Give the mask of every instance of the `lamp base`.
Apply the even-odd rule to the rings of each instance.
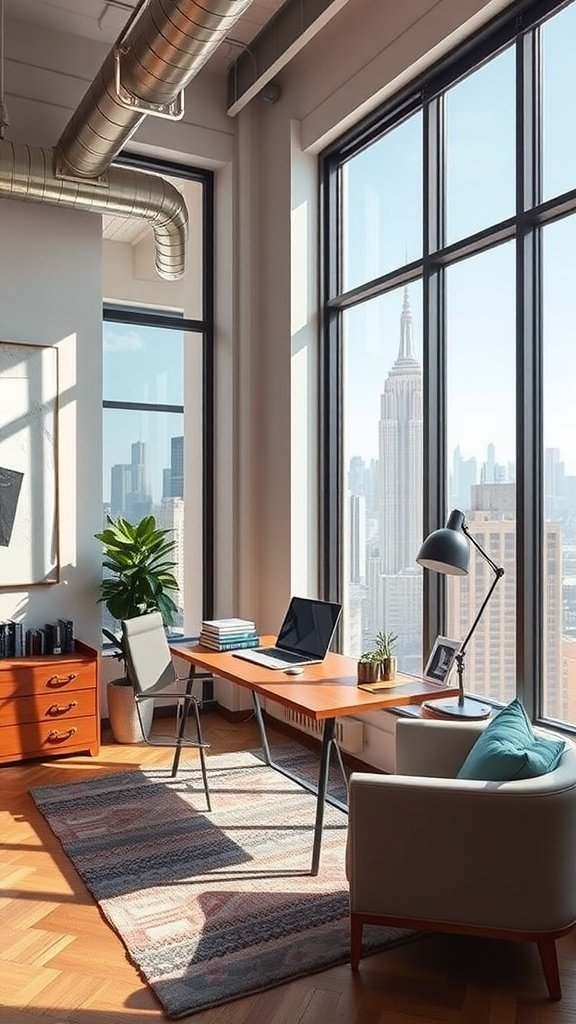
[[[493,710],[491,706],[483,704],[477,701],[465,698],[463,703],[459,703],[458,698],[437,701],[437,700],[426,702],[423,706],[429,710],[440,715],[452,718],[468,720],[479,720],[488,718]]]

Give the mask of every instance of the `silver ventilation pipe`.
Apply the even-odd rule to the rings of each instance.
[[[56,148],[57,172],[77,177],[95,178],[102,174],[148,113],[179,119],[183,113],[182,91],[221,43],[253,0],[143,0],[130,19],[124,31],[104,62],[92,84],[62,134]]]
[[[9,125],[9,118],[5,100],[4,69],[4,0],[0,0],[0,139],[4,138],[6,129]]]
[[[69,182],[53,173],[53,150],[45,148],[34,148],[0,141],[0,195],[22,201],[31,201],[103,214],[142,218],[150,223],[155,235],[155,264],[158,274],[167,281],[181,278],[184,272],[185,242],[187,231],[187,211],[183,198],[177,189],[161,177],[142,171],[113,166],[108,170],[106,188],[90,180]]]
[[[201,68],[253,0],[142,0],[63,132],[53,151],[0,142],[0,196],[149,220],[154,231],[156,247],[156,269],[161,277],[171,280],[183,277],[187,215],[184,199],[172,185],[160,177],[121,167],[109,166],[147,114],[177,119],[183,115],[183,89]]]

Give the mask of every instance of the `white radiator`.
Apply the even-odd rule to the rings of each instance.
[[[349,718],[337,718],[335,728],[335,737],[341,749],[354,754],[361,753],[364,746],[364,727],[362,722]],[[308,734],[321,739],[323,730],[323,722],[314,720],[298,712],[272,702],[267,702],[266,711],[274,717]]]

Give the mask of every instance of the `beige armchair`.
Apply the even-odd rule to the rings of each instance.
[[[347,867],[350,890],[352,970],[360,966],[363,924],[380,924],[439,932],[444,931],[537,943],[550,998],[562,998],[555,939],[569,932],[576,922],[576,747],[568,744],[557,768],[548,774],[528,780],[501,783],[457,780],[456,775],[484,723],[405,720],[397,722],[396,775],[353,773],[350,780]]]

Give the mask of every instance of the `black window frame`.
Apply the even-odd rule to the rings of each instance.
[[[202,317],[198,319],[188,318],[171,310],[153,309],[125,304],[104,302],[103,307],[103,321],[152,327],[168,328],[200,335],[202,351],[202,474],[201,484],[202,504],[202,618],[212,618],[214,613],[215,554],[214,549],[214,316],[214,174],[210,171],[152,158],[122,152],[115,160],[115,164],[197,182],[202,185]],[[103,408],[131,409],[151,411],[184,412],[184,406],[110,401],[103,400]]]
[[[542,678],[543,646],[542,642],[544,567],[542,376],[543,355],[541,229],[547,224],[576,212],[576,188],[545,202],[541,197],[542,165],[540,27],[547,18],[570,5],[571,0],[523,0],[510,7],[320,154],[321,321],[321,482],[321,579],[324,592],[331,601],[340,599],[343,537],[341,496],[344,477],[341,440],[342,404],[342,312],[358,303],[422,279],[423,292],[424,475],[423,484],[423,535],[444,522],[447,512],[445,267],[510,240],[515,240],[517,264],[516,296],[517,520],[517,641],[516,646],[517,692],[533,721],[544,723]],[[516,213],[511,217],[446,246],[445,241],[445,133],[443,97],[447,89],[509,46],[516,47],[516,87],[519,100],[516,119]],[[339,185],[342,165],[417,110],[424,112],[423,256],[346,292],[341,290],[342,197]],[[446,626],[446,589],[443,575],[425,572],[423,583],[423,646],[425,657]],[[569,732],[569,723],[552,721]]]

